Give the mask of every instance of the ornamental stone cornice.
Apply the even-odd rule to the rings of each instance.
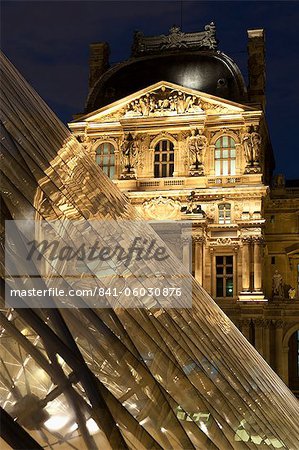
[[[299,199],[298,197],[292,198],[286,198],[288,197],[281,199],[268,199],[267,198],[265,207],[268,209],[281,209],[281,208],[285,209],[286,207],[286,205],[290,205],[292,207],[299,207]]]
[[[138,57],[150,54],[154,54],[169,50],[184,49],[199,50],[197,49],[212,50],[216,50],[217,48],[218,41],[216,37],[216,29],[215,24],[212,22],[204,26],[204,31],[196,32],[183,32],[180,27],[175,25],[170,28],[168,35],[150,36],[145,36],[141,31],[135,31],[132,49],[132,57]]]
[[[265,321],[263,319],[259,318],[258,319],[254,319],[254,323],[255,327],[259,328],[263,328],[265,325]]]
[[[242,328],[246,327],[250,327],[250,326],[252,322],[252,320],[250,319],[241,319],[240,324]]]
[[[282,320],[272,320],[272,322],[274,326],[275,329],[282,329],[284,326],[284,321]]]

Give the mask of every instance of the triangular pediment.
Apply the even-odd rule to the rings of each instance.
[[[123,119],[168,116],[172,116],[202,114],[217,114],[240,113],[247,111],[253,111],[253,108],[224,99],[205,93],[178,85],[170,82],[161,81],[103,107],[76,120],[73,122],[91,122],[116,121]]]

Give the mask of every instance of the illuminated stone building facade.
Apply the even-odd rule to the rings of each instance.
[[[240,218],[236,236],[226,235],[231,240],[216,242],[212,232],[234,229],[233,208],[219,207],[236,201],[231,192],[236,182],[199,186],[201,180],[234,178],[232,174],[207,176],[208,161],[205,157],[212,132],[195,120],[192,129],[180,122],[180,115],[199,117],[218,100],[201,92],[180,87],[167,81],[149,88],[160,97],[168,115],[131,118],[139,127],[129,135],[126,122],[93,121],[95,138],[85,137],[86,121],[81,122],[83,146],[59,120],[5,57],[0,53],[1,91],[1,205],[0,238],[5,244],[5,268],[1,266],[0,319],[1,362],[0,367],[0,449],[147,450],[183,450],[274,449],[297,450],[299,446],[299,403],[281,380],[194,278],[184,270],[182,263],[172,254],[157,267],[147,258],[125,265],[122,277],[113,272],[104,295],[91,289],[92,305],[88,304],[83,288],[88,277],[101,290],[105,272],[87,258],[80,259],[80,271],[63,273],[58,268],[73,267],[58,258],[46,258],[46,268],[53,267],[52,274],[28,255],[26,241],[29,229],[38,237],[42,218],[47,224],[47,238],[54,235],[48,227],[55,220],[58,231],[57,239],[63,245],[69,241],[73,248],[81,247],[85,237],[105,248],[113,241],[128,248],[136,240],[136,209],[129,200],[137,205],[141,215],[167,217],[177,208],[186,223],[194,223],[194,246],[202,243],[202,259],[209,256],[208,246],[222,261],[215,261],[230,281],[223,280],[226,297],[216,298],[217,302],[232,306],[231,317],[237,322],[254,318],[255,344],[271,342],[264,339],[264,320],[273,321],[277,349],[289,341],[296,302],[284,309],[272,302],[270,311],[255,278],[247,290],[241,283],[241,294],[236,291],[235,278],[239,275],[234,262],[243,256],[238,253],[239,233],[247,237],[262,235],[262,219],[250,218],[251,210],[245,210],[248,218]],[[148,182],[188,180],[191,187],[170,185],[165,189],[149,185],[144,192],[144,201],[128,197],[138,191],[138,173],[136,138],[143,130],[139,125],[152,120],[151,132],[145,125],[143,134],[150,133],[154,156]],[[174,307],[165,307],[158,294],[150,294],[151,308],[147,308],[140,290],[146,286],[144,275],[160,290],[178,283],[167,276],[169,267],[192,283],[192,308],[185,308],[185,295],[167,296]],[[235,157],[237,171],[242,147],[236,148],[238,132],[235,128],[231,135],[220,134],[220,147],[216,136],[214,152],[220,151],[220,167],[225,168],[226,151],[230,152],[230,171]],[[118,290],[117,305],[107,304],[108,290],[114,281],[127,282],[140,292],[129,296]],[[180,148],[191,149],[190,162],[182,175],[165,177],[180,166],[177,157]],[[170,109],[169,88],[176,99],[183,97],[195,110],[180,112]],[[156,249],[163,243],[148,222],[142,221],[142,238],[155,241]],[[213,198],[218,216],[208,212],[208,194],[214,187],[216,196],[223,190],[228,199]],[[259,179],[263,159],[248,164],[248,177]],[[159,140],[159,117],[166,125],[178,119],[178,124]],[[295,262],[292,229],[288,228],[286,240],[289,259]],[[209,278],[199,259],[190,268],[205,280]],[[268,257],[284,258],[284,248],[272,245]],[[7,233],[21,219],[25,227],[11,239]],[[279,180],[275,201],[280,200],[288,188]],[[263,195],[264,183],[256,180],[256,193],[252,182],[252,194]],[[254,242],[245,240],[249,247],[244,257],[254,258]],[[274,202],[271,207],[272,224],[280,219]],[[192,242],[182,242],[186,262]],[[281,294],[280,274],[275,274],[277,297]],[[94,157],[114,180],[114,184],[95,163]],[[223,101],[223,105],[244,109],[236,103]],[[104,223],[109,230],[108,240],[103,234]],[[99,139],[91,149],[88,139]],[[4,262],[4,245],[0,245],[1,259]],[[49,292],[53,281],[58,293]],[[122,184],[127,197],[118,188]],[[126,227],[116,232],[118,224]],[[32,288],[39,291],[35,299]],[[261,132],[250,129],[249,134]]]
[[[247,89],[239,69],[232,59],[217,49],[214,23],[206,26],[204,31],[196,33],[184,33],[177,27],[171,28],[168,35],[146,37],[141,33],[135,33],[131,58],[109,68],[109,49],[107,43],[91,44],[90,83],[85,113],[68,125],[96,162],[130,200],[142,217],[151,220],[182,220],[192,224],[192,243],[186,238],[184,245],[185,263],[195,277],[283,379],[295,391],[299,392],[298,361],[299,306],[298,277],[299,250],[298,233],[299,189],[285,182],[281,175],[272,180],[274,160],[265,114],[265,63],[264,30],[248,30],[248,72],[249,85]]]

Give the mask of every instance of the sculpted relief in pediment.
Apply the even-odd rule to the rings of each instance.
[[[227,113],[231,111],[236,111],[236,107],[232,107],[221,102],[198,95],[191,91],[186,91],[182,89],[166,86],[162,86],[157,89],[149,90],[139,97],[131,99],[128,103],[124,104],[112,112],[101,112],[102,116],[105,121],[113,121],[127,118],[172,116],[190,114],[218,114]]]
[[[181,91],[164,87],[161,87],[160,89],[147,93],[141,97],[130,102],[127,106],[124,117],[147,116],[155,116],[174,115],[188,113],[198,113],[203,112],[200,102],[200,98],[194,95],[191,95]]]

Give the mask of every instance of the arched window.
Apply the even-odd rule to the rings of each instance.
[[[218,209],[218,214],[219,220],[218,220],[220,224],[230,224],[231,222],[231,205],[228,203],[222,203],[224,204],[219,204]]]
[[[154,160],[154,177],[158,178],[165,177],[169,177],[173,176],[174,168],[174,146],[172,142],[168,140],[162,140],[157,143],[155,147]]]
[[[114,178],[115,170],[115,160],[114,147],[111,143],[107,142],[105,142],[100,144],[96,151],[96,162],[102,169],[106,175],[110,178]]]
[[[229,136],[222,136],[216,141],[215,146],[215,176],[230,175],[235,175],[235,164],[236,156],[235,141]]]

